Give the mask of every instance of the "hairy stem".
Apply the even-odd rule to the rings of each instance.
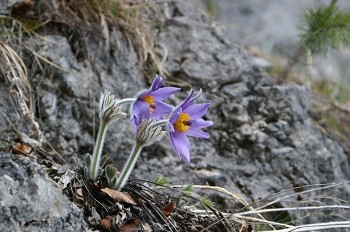
[[[94,148],[93,154],[92,157],[91,164],[89,172],[89,175],[92,180],[96,180],[96,179],[98,175],[98,171],[100,167],[100,161],[104,143],[106,131],[107,131],[107,123],[103,120],[102,119],[100,125],[99,129],[98,134]]]
[[[117,182],[116,189],[119,191],[123,188],[127,180],[131,173],[131,172],[134,168],[136,162],[143,147],[143,146],[137,143],[136,142],[131,153],[119,177]]]
[[[129,104],[134,102],[138,99],[134,98],[124,98],[126,99],[119,100],[117,103],[118,106],[121,105]]]
[[[153,129],[154,128],[158,126],[160,126],[167,125],[169,122],[169,120],[165,119],[157,121],[156,122],[152,124]]]

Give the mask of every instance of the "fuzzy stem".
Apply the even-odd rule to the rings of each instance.
[[[151,125],[153,128],[158,127],[156,126],[161,126],[165,125],[169,123],[169,120],[165,119],[157,121]]]
[[[100,161],[104,143],[105,137],[105,135],[107,131],[107,127],[108,123],[103,120],[101,120],[100,127],[99,126],[98,136],[96,140],[92,157],[90,169],[89,174],[90,178],[94,181],[95,181],[98,175],[98,171],[100,167]]]
[[[135,102],[137,99],[135,98],[124,98],[126,99],[119,100],[116,104],[117,106],[121,105],[119,106],[123,105]]]
[[[143,147],[141,144],[135,143],[135,144],[131,153],[119,177],[117,182],[116,189],[119,191],[123,188],[127,180],[131,173],[131,172],[134,168],[136,162]]]

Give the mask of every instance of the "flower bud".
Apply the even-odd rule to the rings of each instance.
[[[137,143],[143,146],[148,146],[156,142],[161,140],[165,135],[167,131],[162,131],[162,125],[155,125],[156,120],[148,118],[149,119],[144,119],[138,127],[136,137]]]
[[[100,113],[99,115],[101,121],[104,121],[108,123],[119,119],[125,118],[127,114],[124,112],[122,112],[121,108],[118,104],[118,99],[113,98],[115,96],[110,94],[110,92],[106,92],[101,96],[99,106]]]

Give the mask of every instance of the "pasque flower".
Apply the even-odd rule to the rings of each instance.
[[[143,119],[137,129],[136,138],[135,144],[131,153],[122,171],[121,172],[119,177],[115,184],[114,188],[120,191],[124,186],[134,167],[138,158],[143,147],[148,146],[160,140],[165,136],[166,132],[162,130],[163,123],[158,123],[153,119],[149,118],[147,119]]]
[[[143,119],[152,118],[157,120],[162,119],[164,115],[171,113],[174,107],[168,104],[163,102],[166,99],[171,95],[180,90],[180,88],[172,87],[163,87],[163,78],[157,75],[156,75],[154,80],[150,88],[141,92],[136,95],[136,100],[131,107],[131,119],[133,123],[135,132],[137,127]]]
[[[99,129],[93,153],[91,156],[87,156],[85,161],[86,163],[85,176],[95,181],[99,174],[101,164],[102,152],[106,134],[109,124],[115,121],[126,117],[126,113],[122,112],[121,107],[120,101],[114,97],[115,96],[109,93],[111,92],[107,92],[100,96],[99,109],[99,114],[100,122]]]
[[[167,131],[162,131],[162,125],[164,124],[160,124],[156,123],[156,120],[150,118],[148,119],[143,119],[138,128],[136,136],[136,142],[141,145],[144,146],[148,146],[156,142],[161,140],[165,135]]]
[[[190,161],[190,144],[187,136],[193,136],[199,138],[208,138],[211,136],[209,134],[201,130],[202,129],[207,127],[213,125],[213,121],[203,120],[202,118],[208,110],[210,103],[194,104],[193,101],[200,95],[201,90],[197,95],[193,97],[193,89],[191,89],[189,96],[174,110],[170,117],[168,126],[169,128],[169,134],[171,143],[175,151],[181,160],[182,155],[186,160],[188,164]]]
[[[84,171],[85,177],[94,181],[104,172],[110,187],[121,191],[129,177],[143,148],[159,141],[165,136],[166,132],[162,127],[167,126],[172,146],[180,159],[184,157],[189,164],[190,160],[190,144],[187,136],[192,136],[200,138],[209,138],[211,135],[201,130],[214,124],[213,122],[202,119],[208,109],[210,103],[194,104],[194,100],[200,95],[201,91],[193,97],[194,92],[192,88],[189,95],[177,108],[162,102],[171,95],[180,90],[180,88],[170,87],[163,87],[163,80],[161,76],[156,75],[154,80],[150,88],[141,92],[134,98],[115,99],[108,91],[101,96],[99,106],[99,113],[100,123],[93,154],[86,156]],[[102,152],[106,134],[108,127],[112,122],[126,117],[126,113],[122,112],[122,105],[131,104],[131,120],[134,126],[135,143],[127,161],[118,177],[116,175],[116,168],[110,165],[105,167],[108,158],[106,155],[102,157]]]
[[[101,95],[99,103],[99,115],[101,122],[103,121],[107,123],[108,123],[121,119],[125,118],[127,115],[126,113],[122,112],[120,105],[120,100],[114,98],[114,95],[110,94],[110,92],[105,92],[105,93]]]

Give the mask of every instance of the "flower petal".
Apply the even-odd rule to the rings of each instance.
[[[150,110],[149,106],[146,101],[140,100],[136,100],[132,107],[132,114],[133,120],[136,125],[139,125],[142,119],[149,118],[150,116]]]
[[[211,121],[200,119],[194,119],[196,120],[191,120],[191,127],[189,127],[193,130],[209,127],[209,126],[213,125],[213,122]]]
[[[170,140],[173,148],[176,154],[178,155],[179,159],[180,160],[181,160],[181,156],[178,151],[177,147],[177,143],[174,139],[174,134],[176,133],[169,133]]]
[[[171,87],[162,87],[152,92],[151,94],[154,98],[155,101],[162,101],[169,97],[171,95],[181,90],[181,88]]]
[[[136,96],[137,99],[139,99],[146,96],[149,96],[151,92],[150,90],[143,90],[139,92],[138,92]]]
[[[186,160],[188,164],[190,161],[190,155],[189,151],[190,145],[189,141],[185,134],[181,133],[170,133],[170,139],[173,147],[179,157],[180,161],[182,155]]]
[[[191,88],[190,93],[186,99],[180,104],[180,107],[185,108],[183,107],[188,107],[186,106],[191,104],[190,100],[191,102],[191,98],[194,92],[193,88],[192,90]]]
[[[183,107],[183,112],[189,114],[191,118],[192,119],[201,118],[207,111],[209,107],[210,103],[205,103],[201,104],[197,104],[189,105],[188,107],[184,108]]]
[[[179,107],[175,109],[172,113],[170,117],[169,122],[172,124],[176,122],[176,121],[180,115],[182,111],[182,109],[183,108]]]
[[[163,102],[158,101],[154,103],[154,111],[151,115],[152,118],[159,119],[155,117],[158,117],[159,115],[161,119],[161,116],[165,115],[169,114],[173,111],[175,107]]]
[[[170,122],[166,125],[168,126],[168,131],[172,133],[176,132],[175,131],[175,130],[172,124]]]
[[[194,100],[197,98],[198,98],[202,91],[202,89],[200,89],[200,91],[193,97],[192,98],[194,91],[195,90],[191,89],[189,96],[185,99],[181,105],[182,108],[186,108],[191,105],[192,105]]]
[[[156,73],[155,79],[154,79],[150,88],[150,92],[151,90],[152,92],[158,89],[163,86],[163,78],[159,76]]]
[[[190,130],[192,129],[188,130],[189,131],[185,132],[186,135],[195,137],[200,138],[210,138],[210,135],[207,133],[200,130]]]

